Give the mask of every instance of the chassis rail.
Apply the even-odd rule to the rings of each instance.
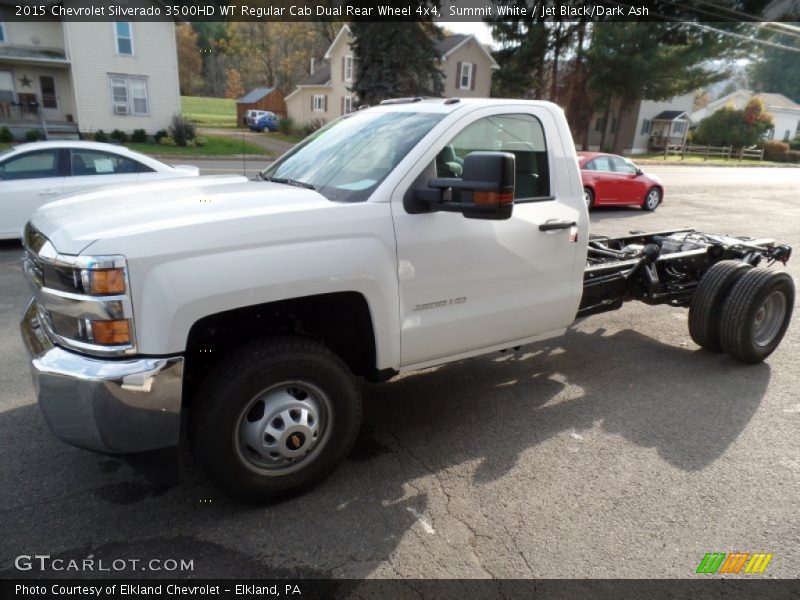
[[[792,248],[787,245],[776,245],[773,239],[761,239],[702,233],[690,228],[649,233],[633,232],[628,236],[618,237],[593,236],[589,239],[583,294],[577,317],[615,310],[628,300],[637,300],[650,304],[669,304],[675,306],[688,306],[701,279],[711,266],[722,260],[738,260],[756,266],[765,261],[769,265],[778,262],[785,264],[791,256]]]

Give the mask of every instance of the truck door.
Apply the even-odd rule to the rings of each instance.
[[[573,320],[580,300],[583,262],[572,226],[543,232],[538,227],[549,221],[567,224],[580,221],[583,204],[581,187],[574,191],[570,179],[580,180],[571,142],[566,152],[558,136],[555,118],[547,110],[515,107],[513,112],[497,113],[497,107],[478,111],[456,123],[418,163],[415,171],[398,186],[391,199],[397,242],[401,329],[401,363],[405,367],[562,330]],[[472,151],[512,151],[516,160],[515,202],[511,219],[501,221],[468,219],[459,213],[437,212],[409,215],[402,198],[435,177],[460,177],[464,158]],[[566,164],[571,155],[575,171],[554,170],[554,155]],[[545,139],[545,131],[551,132],[551,138]]]

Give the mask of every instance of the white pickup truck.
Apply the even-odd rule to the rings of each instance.
[[[306,489],[329,475],[348,453],[359,429],[362,409],[358,377],[381,382],[396,374],[521,345],[561,335],[577,317],[619,308],[625,300],[689,307],[689,330],[697,344],[747,362],[761,361],[777,347],[788,325],[794,302],[794,283],[787,274],[764,266],[788,260],[792,249],[769,240],[703,234],[692,229],[592,239],[575,150],[563,110],[547,102],[408,98],[385,102],[334,121],[289,151],[255,178],[221,177],[136,185],[63,198],[36,211],[23,232],[24,267],[36,293],[21,322],[41,409],[53,433],[64,442],[104,453],[126,454],[178,447],[183,409],[188,412],[188,438],[197,461],[214,484],[239,499],[258,502]]]

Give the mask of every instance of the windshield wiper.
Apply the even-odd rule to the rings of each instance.
[[[311,190],[315,190],[315,187],[311,184],[297,180],[288,178],[272,177],[268,177],[263,175],[259,172],[259,176],[262,180],[300,187]]]

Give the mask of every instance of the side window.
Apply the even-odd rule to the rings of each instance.
[[[604,156],[595,158],[592,162],[594,166],[594,170],[602,172],[609,172],[613,171],[609,157]]]
[[[8,159],[4,163],[0,164],[0,180],[8,180],[31,179],[58,177],[58,150],[42,150],[28,153]]]
[[[515,199],[550,199],[550,183],[547,151],[543,128],[539,120],[535,116],[524,114],[508,114],[483,118],[469,125],[453,138],[436,157],[436,176],[462,178],[464,158],[473,151],[498,151],[509,152],[515,155],[516,176],[515,181]]]
[[[619,173],[628,174],[636,174],[636,167],[630,162],[618,157],[613,157],[612,159],[613,167],[614,171]]]
[[[597,170],[594,159],[586,163],[582,168],[582,170],[592,171],[596,171]]]
[[[125,174],[136,173],[148,169],[136,161],[123,157],[109,153],[91,150],[76,150],[74,149],[70,151],[71,155],[71,175],[76,176]]]

